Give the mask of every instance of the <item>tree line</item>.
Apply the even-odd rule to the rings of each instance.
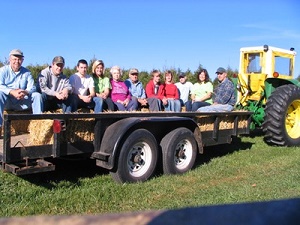
[[[198,67],[195,71],[190,71],[192,70],[188,69],[185,71],[183,71],[179,68],[169,68],[161,71],[162,75],[166,70],[171,70],[173,74],[175,83],[179,81],[178,76],[181,72],[185,73],[187,77],[187,80],[193,83],[193,84],[197,82],[197,78],[198,72],[205,68],[200,63]],[[39,65],[33,65],[31,64],[25,67],[30,70],[35,80],[37,80],[37,78],[41,71],[45,68],[49,66],[49,64]],[[150,81],[151,77],[151,71],[140,71],[139,69],[139,79],[144,85]],[[68,67],[64,67],[63,73],[68,77],[77,72],[76,67],[75,65],[73,68]],[[129,70],[132,68],[122,68],[123,75],[122,76],[123,81],[129,77]],[[233,74],[238,74],[238,70],[232,70],[229,66],[227,69],[227,73],[229,78],[233,76],[235,75]],[[88,67],[88,71],[87,73],[91,75],[92,73],[92,67],[93,63],[96,59],[94,58],[90,60],[89,59]],[[110,68],[105,68],[104,76],[110,77]],[[8,59],[4,62],[0,61],[0,67],[9,64]],[[211,82],[215,85],[217,84],[217,78],[212,79],[212,75],[210,75]]]
[[[194,71],[189,70],[183,71],[179,68],[171,68],[161,71],[162,73],[166,70],[171,70],[173,74],[175,83],[179,81],[178,76],[181,72],[182,72],[186,73],[187,79],[187,80],[193,83],[193,84],[197,82],[197,76],[198,72],[206,68],[202,66],[204,65],[199,64],[198,68]],[[37,78],[41,71],[48,66],[49,66],[49,64],[39,65],[33,65],[31,64],[25,67],[30,70],[35,80],[37,80]],[[139,79],[145,86],[151,78],[151,71],[139,71]],[[68,67],[64,67],[63,73],[68,77],[77,72],[76,67],[75,65],[73,68]],[[227,73],[229,78],[231,78],[238,74],[238,70],[237,69],[233,70],[229,65],[226,69],[227,69]],[[129,76],[129,72],[130,68],[125,68],[127,69],[122,68],[123,74],[122,79],[124,80],[128,78]],[[94,58],[90,60],[89,59],[88,74],[92,74],[92,66],[93,62],[97,59]],[[210,73],[210,79],[214,86],[216,86],[218,82],[216,78],[212,79],[212,75]],[[104,76],[110,77],[110,68],[105,68]],[[9,64],[8,60],[3,61],[5,62],[0,61],[0,68],[1,66]],[[300,82],[300,73],[296,79]]]

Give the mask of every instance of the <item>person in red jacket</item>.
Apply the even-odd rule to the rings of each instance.
[[[167,99],[167,104],[165,105],[165,109],[166,111],[181,112],[181,103],[179,99],[179,91],[176,85],[174,84],[173,79],[173,74],[171,70],[167,70],[169,71],[166,71],[164,76],[165,82],[164,86],[165,90],[165,95]]]
[[[149,106],[149,110],[152,111],[162,111],[164,105],[167,105],[167,100],[165,96],[165,94],[164,85],[160,82],[161,76],[161,74],[159,70],[153,70],[151,73],[152,79],[147,83],[146,88],[146,93],[147,99]]]

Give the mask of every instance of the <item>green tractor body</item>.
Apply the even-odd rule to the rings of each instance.
[[[236,108],[242,110],[253,111],[251,126],[252,129],[258,128],[262,128],[265,134],[265,139],[268,143],[272,144],[290,146],[300,146],[300,82],[294,78],[294,69],[296,52],[292,50],[286,50],[265,45],[263,46],[240,48],[240,59],[239,74],[233,80],[237,88],[237,99]]]

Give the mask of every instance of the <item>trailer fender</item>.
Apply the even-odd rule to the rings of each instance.
[[[182,126],[187,127],[197,134],[198,134],[199,136],[200,132],[195,130],[199,129],[195,121],[190,118],[182,117],[134,117],[122,119],[114,123],[107,127],[105,131],[101,142],[100,149],[95,149],[95,151],[92,155],[92,158],[96,158],[96,165],[110,170],[114,168],[115,163],[115,159],[122,144],[124,139],[132,132],[137,129],[143,128],[148,130],[151,132],[158,132],[161,134],[153,134],[158,139],[162,138],[162,136],[175,126],[176,127]],[[201,136],[197,138],[197,142],[201,141]],[[159,124],[165,124],[163,125],[158,125]],[[168,124],[168,126],[165,125]]]

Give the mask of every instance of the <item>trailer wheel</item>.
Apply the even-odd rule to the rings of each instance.
[[[299,146],[300,144],[300,88],[295,85],[290,84],[288,85],[284,85],[277,88],[268,99],[265,110],[265,116],[263,126],[263,130],[265,133],[265,141],[270,144],[274,144],[284,146]]]
[[[162,139],[161,144],[162,151],[163,169],[164,174],[180,174],[184,173],[192,168],[195,162],[197,154],[197,145],[193,133],[189,129],[185,128],[177,128],[169,133]]]
[[[144,129],[139,129],[134,131],[127,137],[122,146],[118,159],[116,170],[110,172],[114,180],[120,183],[131,182],[131,183],[135,182],[144,181],[148,180],[153,174],[155,170],[157,162],[158,152],[157,142],[153,134],[148,131]]]

